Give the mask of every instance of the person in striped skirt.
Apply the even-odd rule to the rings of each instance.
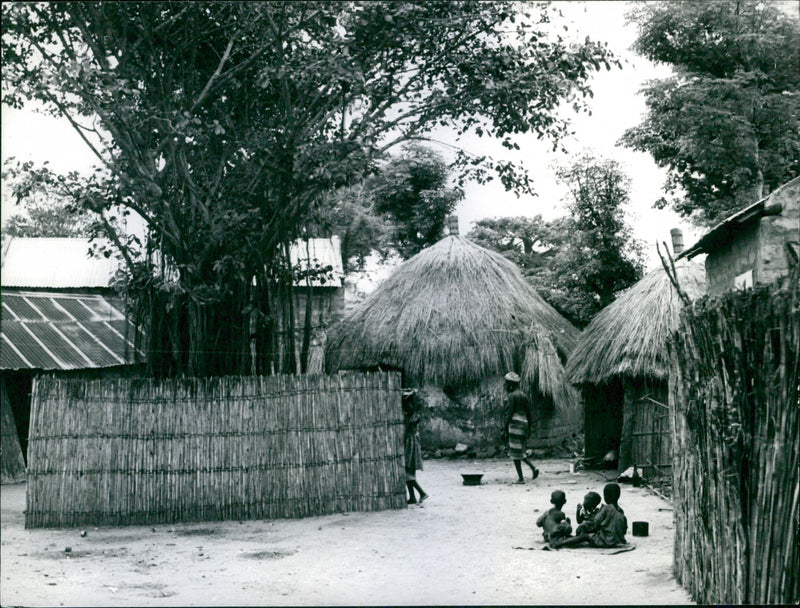
[[[518,477],[517,484],[524,484],[525,480],[523,476],[521,464],[523,461],[531,469],[532,479],[537,479],[539,471],[525,455],[527,442],[533,423],[533,414],[530,400],[520,389],[520,376],[512,371],[504,376],[508,404],[504,432],[507,441],[509,457],[513,460]]]

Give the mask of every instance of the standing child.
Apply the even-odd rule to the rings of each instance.
[[[586,520],[582,525],[584,527],[581,533],[573,537],[558,541],[557,547],[568,547],[575,546],[585,543],[593,547],[614,547],[626,544],[625,534],[627,530],[627,520],[618,502],[621,493],[619,484],[609,483],[603,488],[603,495],[606,503],[592,520]]]
[[[423,464],[421,446],[419,438],[418,428],[421,418],[419,411],[419,400],[414,388],[403,392],[402,397],[402,404],[405,421],[404,450],[406,477],[406,485],[409,493],[408,504],[414,504],[418,502],[415,495],[415,488],[419,493],[419,504],[429,497],[416,480],[416,470],[423,470]]]
[[[522,461],[531,469],[532,479],[537,479],[539,471],[526,455],[525,449],[533,424],[533,415],[531,401],[520,389],[521,380],[519,375],[514,372],[509,372],[504,377],[507,396],[507,410],[503,433],[507,442],[509,456],[513,461],[518,478],[515,484],[525,484],[521,465]]]
[[[572,532],[571,523],[568,517],[563,513],[562,509],[567,500],[564,492],[560,490],[552,491],[550,502],[555,505],[539,517],[536,522],[537,527],[543,528],[543,537],[546,542],[552,542],[569,536]]]

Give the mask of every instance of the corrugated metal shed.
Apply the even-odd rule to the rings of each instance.
[[[0,330],[0,369],[23,369],[66,370],[109,367],[134,363],[133,325],[128,322],[118,306],[109,299],[99,295],[89,295],[31,292],[9,292],[4,290],[2,294],[2,324]]]
[[[120,264],[113,258],[103,258],[89,257],[90,241],[85,238],[26,238],[12,237],[3,243],[2,274],[1,278],[3,287],[57,289],[80,288],[108,288]]]
[[[291,244],[290,255],[292,266],[300,268],[301,273],[310,268],[311,270],[331,268],[326,272],[312,279],[312,287],[342,287],[344,274],[341,250],[341,239],[337,235],[329,238],[314,238],[306,240],[298,239]],[[302,286],[306,285],[305,278],[295,279],[295,286]]]

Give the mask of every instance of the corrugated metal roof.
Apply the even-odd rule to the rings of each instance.
[[[64,370],[109,367],[134,363],[133,325],[127,321],[119,306],[110,299],[99,295],[89,295],[11,291],[4,290],[2,294],[2,314],[0,328],[0,369],[27,369]]]
[[[27,238],[11,237],[4,245],[0,283],[3,287],[60,289],[65,288],[103,288],[109,286],[119,266],[117,259],[89,257],[90,241],[86,238]]]
[[[309,269],[313,270],[331,268],[318,276],[312,277],[312,285],[316,287],[341,287],[344,278],[344,274],[341,250],[341,239],[337,235],[329,238],[314,238],[306,240],[298,239],[291,244],[290,251],[290,258],[293,267],[299,267],[301,273]],[[306,286],[306,280],[302,276],[294,280],[295,286]]]

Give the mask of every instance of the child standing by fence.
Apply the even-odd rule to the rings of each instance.
[[[416,470],[423,470],[423,464],[421,446],[419,438],[418,427],[421,420],[419,401],[416,390],[410,389],[402,392],[402,404],[405,421],[404,449],[406,476],[406,485],[409,493],[408,504],[423,503],[429,496],[416,481]],[[419,502],[415,495],[415,488],[419,493]]]

